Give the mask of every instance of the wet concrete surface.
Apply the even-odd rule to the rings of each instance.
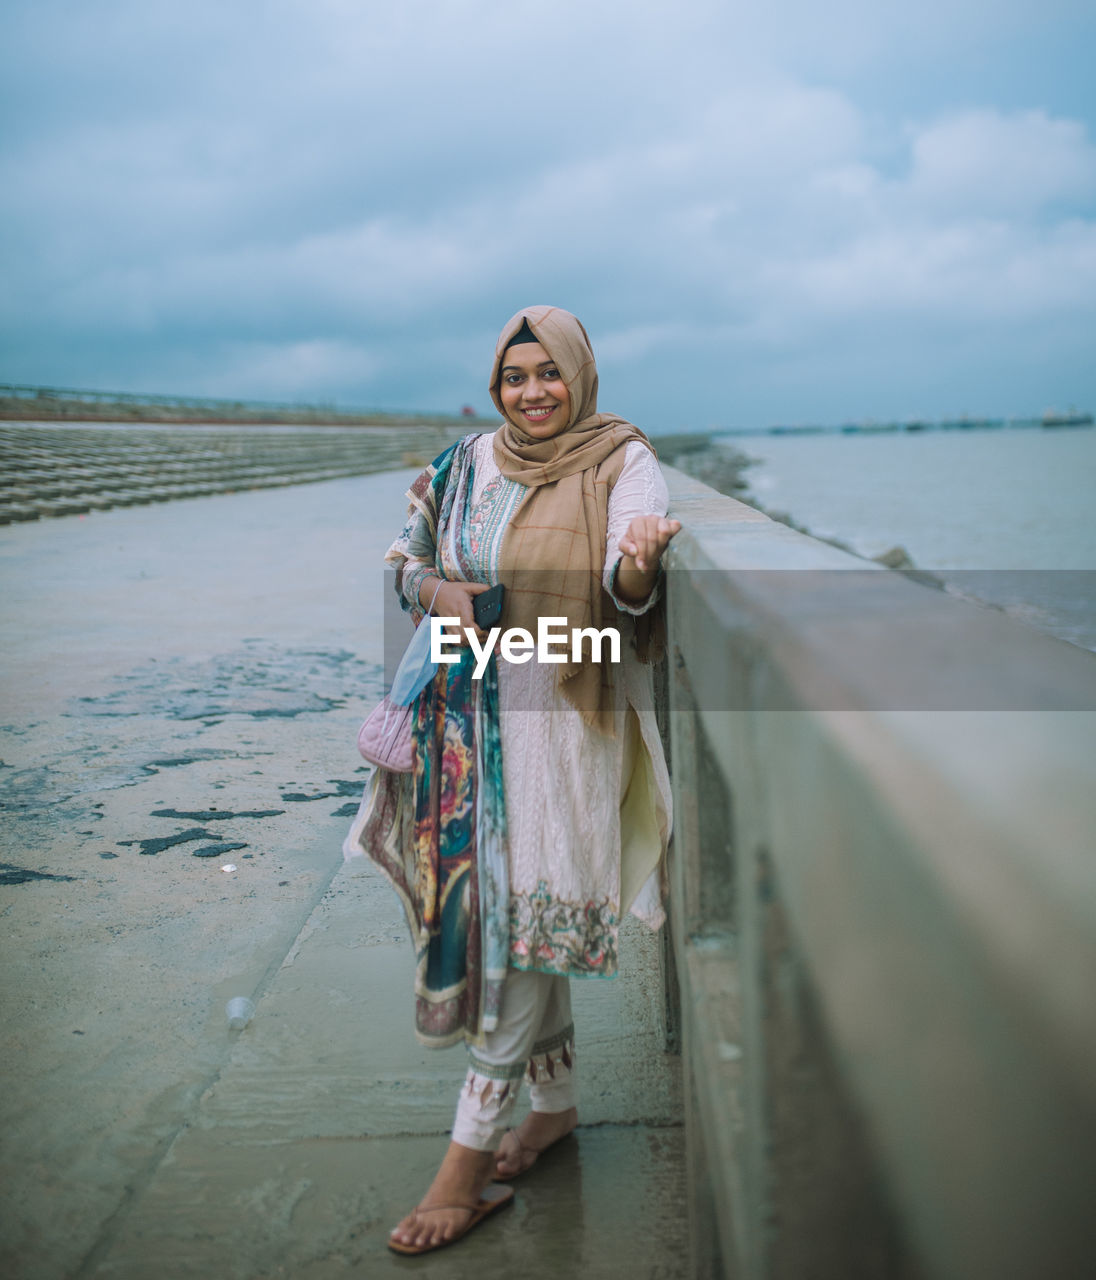
[[[150,1248],[169,1247],[173,1275],[334,1277],[352,1270],[365,1275],[401,1274],[410,1266],[385,1248],[386,1231],[421,1197],[441,1153],[466,1064],[462,1049],[440,1053],[415,1045],[411,1032],[410,987],[413,970],[402,915],[382,878],[366,869],[338,874],[263,995],[255,1019],[236,1039],[231,1056],[90,1276],[142,1278]],[[463,1276],[501,1270],[579,1268],[581,1276],[682,1276],[681,1143],[674,1075],[662,1055],[657,1020],[632,1006],[649,973],[649,944],[636,930],[629,950],[630,970],[621,981],[577,984],[575,998],[581,1068],[583,1127],[516,1186],[517,1209],[486,1224],[455,1249],[411,1264],[417,1274]]]
[[[663,1052],[658,941],[637,927],[626,932],[620,980],[574,984],[584,1121],[578,1140],[519,1184],[519,1206],[431,1260],[398,1259],[384,1248],[386,1229],[420,1197],[443,1147],[464,1065],[462,1052],[421,1050],[411,1034],[411,955],[396,898],[371,868],[342,868],[340,842],[369,773],[354,750],[357,725],[378,694],[381,650],[381,554],[402,522],[407,472],[70,518],[0,530],[4,710],[0,730],[2,1019],[0,1270],[14,1277],[330,1276],[407,1270],[457,1276],[486,1267],[578,1267],[582,1275],[684,1276],[684,1203],[677,1059]],[[242,1033],[227,1030],[223,1004],[234,994],[252,995],[258,1012]]]

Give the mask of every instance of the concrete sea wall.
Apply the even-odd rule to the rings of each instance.
[[[458,423],[405,422],[395,426],[337,427],[266,424],[261,425],[181,426],[154,423],[70,424],[0,423],[0,525],[249,490],[280,488],[425,464],[470,429]]]
[[[1096,1200],[1096,863],[1095,858],[1096,656],[969,602],[950,598],[794,531],[675,472],[671,507],[685,525],[670,554],[667,694],[675,804],[672,880],[673,961],[685,1064],[692,1275],[708,1277],[1070,1277],[1091,1274],[1096,1245],[1091,1206]]]

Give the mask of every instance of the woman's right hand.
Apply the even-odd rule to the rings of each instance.
[[[431,597],[435,597],[431,614],[438,617],[458,617],[460,621],[461,645],[466,647],[469,642],[464,628],[471,628],[480,642],[487,640],[487,634],[476,625],[473,612],[473,601],[475,596],[488,589],[488,584],[445,580],[438,589],[438,578],[427,578],[420,589],[420,603],[424,609],[429,607]]]

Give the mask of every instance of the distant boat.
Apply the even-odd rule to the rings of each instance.
[[[1092,413],[1079,413],[1073,412],[1062,414],[1047,411],[1041,418],[1041,426],[1045,428],[1074,427],[1090,427],[1094,425],[1094,419]]]

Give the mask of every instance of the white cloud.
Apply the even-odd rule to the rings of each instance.
[[[815,175],[814,199],[838,201],[842,210],[841,229],[830,245],[807,244],[803,253],[773,265],[767,274],[768,286],[822,313],[881,317],[906,312],[952,327],[957,320],[1013,323],[1059,311],[1091,317],[1096,285],[1096,220],[1060,212],[1061,203],[1080,202],[1096,192],[1096,150],[1077,121],[1053,120],[1044,113],[1005,114],[983,110],[939,120],[909,134],[910,166],[906,177],[891,181],[862,162]]]
[[[915,132],[912,139],[912,172],[900,192],[925,210],[944,215],[1028,215],[1062,202],[1084,202],[1096,196],[1096,150],[1079,120],[1053,119],[1043,110],[1004,115],[989,108],[955,115]]]

